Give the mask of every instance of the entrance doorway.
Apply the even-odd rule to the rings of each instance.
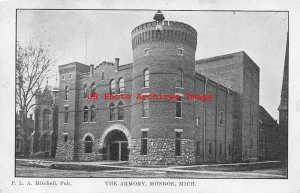
[[[123,161],[127,161],[128,159],[129,154],[128,145],[128,141],[126,136],[122,131],[118,130],[111,130],[107,135],[105,139],[105,143],[106,147],[105,149],[106,159],[108,160]]]

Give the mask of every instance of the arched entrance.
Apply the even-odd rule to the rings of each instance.
[[[123,161],[127,161],[129,157],[129,148],[131,144],[131,138],[129,130],[124,126],[120,124],[114,124],[106,129],[103,134],[100,140],[100,149],[102,149],[102,153],[104,154],[104,158],[107,160]]]

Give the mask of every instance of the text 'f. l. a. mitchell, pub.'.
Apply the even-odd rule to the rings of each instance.
[[[199,60],[195,59],[198,35],[196,30],[191,26],[181,22],[165,20],[164,16],[159,10],[154,16],[153,20],[137,26],[131,31],[131,41],[133,53],[133,63],[119,65],[121,60],[117,57],[114,62],[103,62],[96,66],[75,62],[59,66],[59,92],[55,92],[58,117],[57,132],[57,147],[46,142],[43,148],[55,153],[55,157],[62,160],[88,161],[105,160],[125,160],[135,164],[174,164],[183,165],[201,163],[222,163],[258,160],[259,94],[259,77],[260,69],[244,51]],[[91,93],[97,93],[98,100],[93,100]],[[102,100],[104,93],[110,99]],[[162,97],[152,101],[149,97]],[[112,98],[124,95],[125,98]],[[137,96],[143,97],[141,101]]]

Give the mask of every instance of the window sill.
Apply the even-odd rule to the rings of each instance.
[[[148,117],[141,117],[144,118],[150,118]]]
[[[119,121],[125,121],[123,120],[116,120]]]
[[[142,87],[142,89],[149,89],[149,87]]]
[[[185,89],[182,87],[175,86],[175,88],[180,89]]]
[[[115,122],[115,120],[110,120],[112,121],[107,121],[110,122]]]
[[[183,117],[174,117],[177,119],[183,119]]]
[[[70,123],[63,123],[67,125],[68,124]]]

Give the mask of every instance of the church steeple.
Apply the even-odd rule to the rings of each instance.
[[[279,114],[280,142],[280,150],[281,158],[282,160],[286,160],[288,156],[288,87],[289,71],[288,73],[289,67],[289,35],[287,34],[286,52],[284,68],[283,79],[281,94],[281,99],[280,104],[278,108]]]
[[[288,66],[289,60],[289,34],[287,34],[286,50],[285,61],[284,68],[283,79],[281,93],[281,100],[280,104],[278,108],[279,111],[287,110],[288,108],[288,80],[289,76],[288,72],[289,68]]]

